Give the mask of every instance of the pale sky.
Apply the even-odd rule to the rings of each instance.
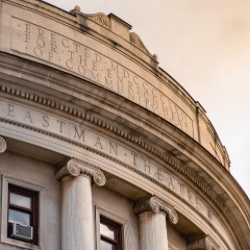
[[[113,13],[134,27],[133,31],[139,35],[150,52],[158,55],[160,66],[181,84],[191,95],[194,99],[200,102],[207,112],[207,115],[212,122],[222,142],[226,146],[231,162],[231,172],[250,198],[250,169],[247,156],[250,152],[250,35],[250,0],[156,0],[152,1],[146,0],[75,0],[71,1],[63,0],[46,0],[52,4],[67,11],[72,9],[77,5],[81,7],[81,12],[90,14],[98,12],[102,12],[106,14]]]

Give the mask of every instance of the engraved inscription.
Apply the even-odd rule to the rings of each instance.
[[[44,28],[13,18],[12,27],[12,42],[11,49],[43,60],[64,68],[84,78],[92,81],[123,96],[128,99],[142,106],[160,116],[188,134],[193,137],[193,121],[186,113],[161,90],[155,87],[154,85],[117,62],[98,52],[84,45],[84,34],[82,44],[75,41],[67,37],[56,33]]]
[[[55,116],[46,114],[34,109],[13,103],[0,100],[0,117],[8,119],[35,127],[64,137],[94,148],[115,158],[127,164],[133,168],[138,170],[148,176],[159,182],[164,186],[171,190],[171,191],[185,199],[193,208],[199,211],[211,221],[212,219],[212,213],[204,202],[186,186],[179,180],[175,176],[171,174],[164,168],[155,163],[152,159],[147,158],[143,155],[126,146],[111,140],[102,135],[90,130],[90,129],[84,127]],[[175,164],[180,164],[172,158],[166,152],[166,157]]]

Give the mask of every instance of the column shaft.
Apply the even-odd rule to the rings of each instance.
[[[92,200],[91,179],[88,175],[80,175],[76,177],[69,176],[65,176],[62,180],[62,250],[94,250],[94,232],[93,227],[94,223],[93,216]]]
[[[148,211],[140,214],[139,213],[140,233],[140,250],[167,250],[168,248],[167,227],[166,222],[166,218],[165,214],[161,213],[157,213],[149,211]]]

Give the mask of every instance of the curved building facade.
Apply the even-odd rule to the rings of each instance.
[[[229,157],[205,111],[177,82],[158,66],[157,56],[150,53],[137,34],[131,31],[131,26],[113,14],[107,16],[103,13],[83,14],[78,6],[69,13],[38,0],[0,0],[0,123],[1,227],[0,250],[25,249],[68,250],[199,250],[229,250],[250,249],[250,204],[248,198],[231,175]]]

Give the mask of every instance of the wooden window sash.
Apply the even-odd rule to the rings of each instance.
[[[9,185],[8,188],[8,215],[7,213],[8,219],[9,217],[9,210],[12,209],[16,211],[19,211],[30,215],[30,224],[33,228],[33,240],[28,242],[38,245],[38,236],[39,216],[39,209],[38,211],[39,206],[38,201],[39,203],[39,193],[35,191],[30,190],[20,187],[13,185]],[[31,199],[31,207],[30,209],[10,203],[10,193],[14,193],[23,196],[27,197]],[[7,228],[9,228],[9,219],[7,221]],[[9,229],[8,231],[8,237],[9,235]],[[22,241],[27,242],[24,240],[19,240]]]

